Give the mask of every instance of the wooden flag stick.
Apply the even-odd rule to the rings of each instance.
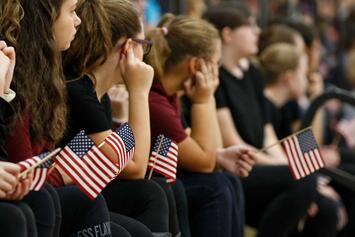
[[[162,135],[158,146],[157,151],[154,158],[154,161],[149,174],[148,179],[149,180],[151,179],[153,171],[155,167],[156,162],[158,158],[158,156],[160,152],[161,146],[163,142],[164,138],[164,136]]]
[[[26,176],[28,172],[32,171],[34,169],[45,162],[50,159],[55,155],[62,149],[60,148],[58,148],[56,149],[49,154],[44,158],[38,162],[34,165],[24,171],[20,174],[20,178],[22,178]]]
[[[256,152],[256,154],[263,152],[278,144],[280,144],[284,141],[290,138],[291,137],[295,136],[309,129],[312,129],[311,125],[310,127],[307,127],[286,137],[280,140],[279,140],[276,142],[261,149]]]

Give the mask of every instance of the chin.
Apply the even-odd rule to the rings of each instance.
[[[60,50],[61,51],[65,51],[69,49],[71,45],[71,43],[68,43],[68,44],[61,47]]]

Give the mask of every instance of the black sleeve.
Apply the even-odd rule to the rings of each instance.
[[[216,106],[218,108],[216,109],[228,107],[227,101],[225,97],[225,93],[222,85],[220,84],[217,89],[215,93]]]
[[[0,99],[0,160],[5,160],[7,156],[7,154],[4,148],[3,147],[8,132],[8,128],[7,125],[9,121],[12,117],[14,113],[14,111],[11,105],[7,102],[1,98]]]
[[[106,109],[105,104],[100,102],[97,97],[93,87],[88,81],[84,81],[79,83],[77,82],[67,84],[68,88],[68,99],[70,111],[69,122],[74,126],[76,130],[85,130],[87,134],[97,133],[111,129],[111,122],[108,118]],[[108,99],[105,96],[102,101],[104,102]],[[79,80],[86,80],[84,78]]]

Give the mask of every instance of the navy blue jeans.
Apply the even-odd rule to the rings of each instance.
[[[197,237],[242,237],[242,232],[238,223],[241,223],[241,215],[240,210],[237,206],[236,190],[235,187],[224,173],[214,172],[216,173],[199,173],[179,172],[179,176],[182,182],[184,183],[189,206],[189,216],[192,236]]]

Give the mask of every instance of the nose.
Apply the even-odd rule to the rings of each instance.
[[[77,27],[81,24],[81,20],[79,16],[75,13],[75,27]]]

